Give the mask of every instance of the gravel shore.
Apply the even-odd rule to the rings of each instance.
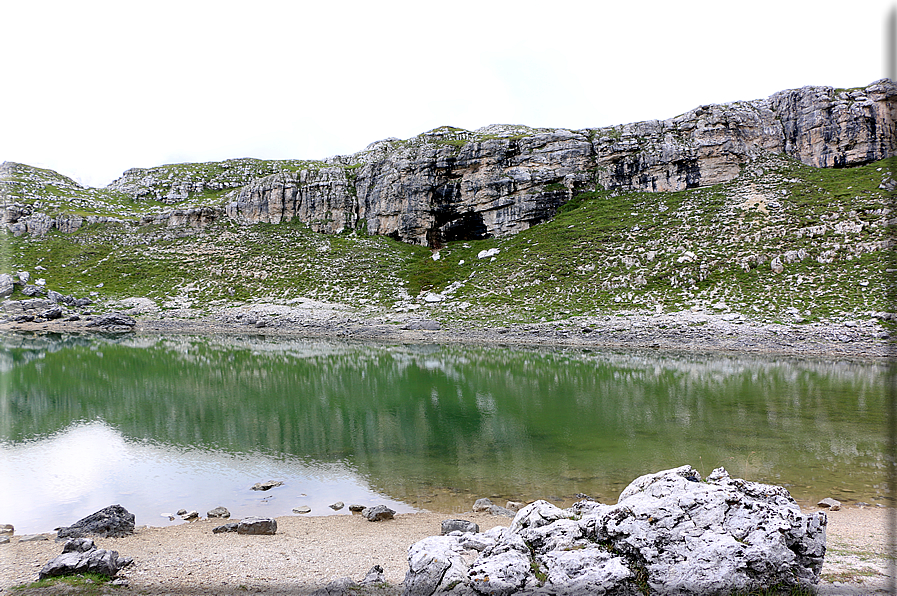
[[[211,533],[220,520],[202,520],[165,528],[139,527],[132,536],[116,539],[94,539],[98,547],[117,550],[122,556],[134,557],[135,563],[119,573],[129,586],[106,589],[119,595],[142,594],[308,594],[343,576],[361,580],[373,565],[382,565],[388,585],[368,589],[370,594],[399,595],[407,566],[407,548],[426,536],[439,534],[442,520],[457,517],[477,522],[482,531],[510,522],[508,518],[472,513],[453,515],[427,512],[397,515],[393,520],[372,523],[359,516],[299,517],[278,517],[278,533],[269,537]],[[828,551],[820,585],[820,595],[886,593],[894,581],[893,558],[888,541],[887,517],[896,511],[879,508],[852,508],[828,513]],[[9,543],[0,545],[0,591],[26,595],[66,593],[62,587],[10,591],[11,587],[33,582],[42,566],[61,552],[62,544],[53,541],[54,534],[47,534],[48,540],[26,541],[14,536]]]
[[[579,316],[561,320],[530,323],[486,323],[431,318],[427,312],[384,312],[310,300],[259,300],[248,304],[202,309],[184,308],[162,311],[143,298],[144,303],[121,311],[136,318],[134,332],[152,334],[246,334],[272,336],[321,337],[367,341],[411,343],[457,343],[525,346],[616,347],[779,354],[880,359],[890,356],[890,335],[881,320],[890,318],[890,313],[867,313],[859,318],[830,322],[768,322],[738,314],[703,310],[653,314],[625,312],[609,315]],[[39,322],[0,321],[0,331],[71,333],[105,332],[110,330],[90,326],[92,317],[85,316],[74,322],[62,319]]]

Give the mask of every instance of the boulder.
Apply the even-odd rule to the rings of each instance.
[[[90,535],[97,535],[105,538],[114,537],[123,537],[133,533],[135,525],[135,517],[122,506],[117,504],[107,507],[78,521],[71,526],[58,529],[57,538],[78,538]]]
[[[369,508],[365,508],[361,513],[364,518],[373,522],[393,519],[396,512],[384,505],[379,505]]]
[[[236,530],[237,534],[262,535],[274,535],[277,530],[277,521],[271,518],[258,517],[251,516],[242,519],[238,524]]]
[[[349,507],[348,507],[350,511],[359,513],[365,510],[367,508],[363,505],[359,504],[350,504]]]
[[[239,522],[233,522],[218,526],[212,529],[215,534],[219,533],[236,532],[239,526]]]
[[[409,549],[404,595],[414,596],[444,593],[471,596],[482,594],[632,594],[648,593],[694,595],[762,592],[772,586],[785,590],[814,592],[824,560],[826,513],[804,514],[785,488],[732,478],[720,467],[704,481],[690,465],[637,478],[622,492],[616,506],[583,500],[567,510],[539,500],[520,509],[509,528],[496,528],[486,533],[426,537]]]
[[[29,284],[24,286],[21,290],[22,294],[29,297],[35,297],[45,295],[46,291],[42,288],[38,286]]]
[[[8,274],[0,274],[0,297],[4,297],[12,295],[15,289],[13,277]]]
[[[77,538],[67,541],[63,548],[63,553],[47,563],[39,572],[39,579],[85,573],[93,573],[110,577],[114,577],[120,569],[133,562],[132,558],[120,558],[118,552],[113,550],[97,549],[92,540],[84,538]]]
[[[136,323],[135,319],[122,313],[114,312],[98,316],[85,326],[90,327],[117,328],[134,327]]]
[[[230,513],[224,506],[219,506],[207,512],[207,518],[230,518]]]
[[[63,317],[63,312],[62,308],[57,306],[46,310],[40,313],[39,316],[47,320],[54,320],[59,319]]]
[[[345,504],[342,501],[338,501],[328,506],[335,511],[338,511],[344,508]]]

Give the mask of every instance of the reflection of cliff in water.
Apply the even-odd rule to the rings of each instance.
[[[612,501],[621,487],[639,474],[690,462],[705,473],[722,464],[734,475],[790,485],[796,496],[810,498],[845,487],[866,500],[884,492],[884,363],[709,354],[377,345],[255,338],[127,338],[111,340],[62,339],[45,347],[4,345],[1,440],[20,441],[59,430],[76,420],[104,419],[128,437],[241,452],[261,450],[324,462],[348,461],[377,489],[407,502],[451,493],[529,497],[591,493]]]

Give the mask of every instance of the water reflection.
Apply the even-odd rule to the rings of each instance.
[[[191,495],[202,495],[217,474],[231,479],[242,490],[266,476],[323,478],[320,469],[338,470],[369,495],[383,494],[414,507],[463,511],[480,495],[521,499],[553,497],[560,502],[581,491],[612,502],[624,485],[640,474],[690,462],[705,473],[722,464],[734,475],[787,485],[797,498],[881,499],[884,494],[884,367],[883,363],[624,351],[538,350],[444,346],[393,346],[256,338],[148,338],[102,339],[8,336],[0,358],[0,438],[8,449],[32,449],[35,438],[74,433],[76,421],[105,421],[104,432],[118,436],[119,444],[102,434],[94,441],[121,449],[159,449],[163,478],[179,465],[178,481],[165,488],[173,495],[177,486],[191,486]],[[121,473],[123,489],[135,494],[134,479]],[[244,454],[252,454],[251,472],[241,471]],[[322,480],[309,495],[326,492],[329,480]],[[168,508],[206,506],[179,501]],[[344,491],[332,499],[350,501]],[[154,456],[141,452],[140,459],[154,461]]]
[[[327,506],[340,500],[367,505],[386,504],[400,512],[414,511],[412,507],[373,492],[358,474],[342,463],[309,464],[284,456],[278,458],[256,453],[230,453],[126,439],[123,435],[102,421],[77,423],[49,437],[17,444],[0,443],[0,474],[4,479],[4,489],[0,493],[0,510],[6,523],[13,523],[18,533],[41,532],[71,523],[110,504],[121,503],[136,516],[138,524],[163,525],[182,522],[177,516],[173,522],[162,513],[175,514],[180,508],[195,509],[202,515],[218,505],[225,505],[236,519],[249,515],[289,516],[293,507],[308,505],[312,510],[311,515],[349,514],[347,507],[336,513]],[[250,486],[259,480],[283,480],[284,485],[265,492],[251,491]]]

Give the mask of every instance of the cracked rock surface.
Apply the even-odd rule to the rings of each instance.
[[[704,481],[690,465],[636,478],[621,494],[616,506],[582,500],[566,510],[541,500],[521,508],[508,528],[495,528],[483,534],[462,533],[426,538],[409,548],[409,569],[405,581],[405,596],[427,596],[438,593],[465,595],[556,594],[639,594],[646,588],[657,594],[710,594],[753,591],[775,586],[812,590],[818,583],[824,559],[827,518],[824,512],[805,514],[783,487],[731,478],[723,468],[716,469]]]

